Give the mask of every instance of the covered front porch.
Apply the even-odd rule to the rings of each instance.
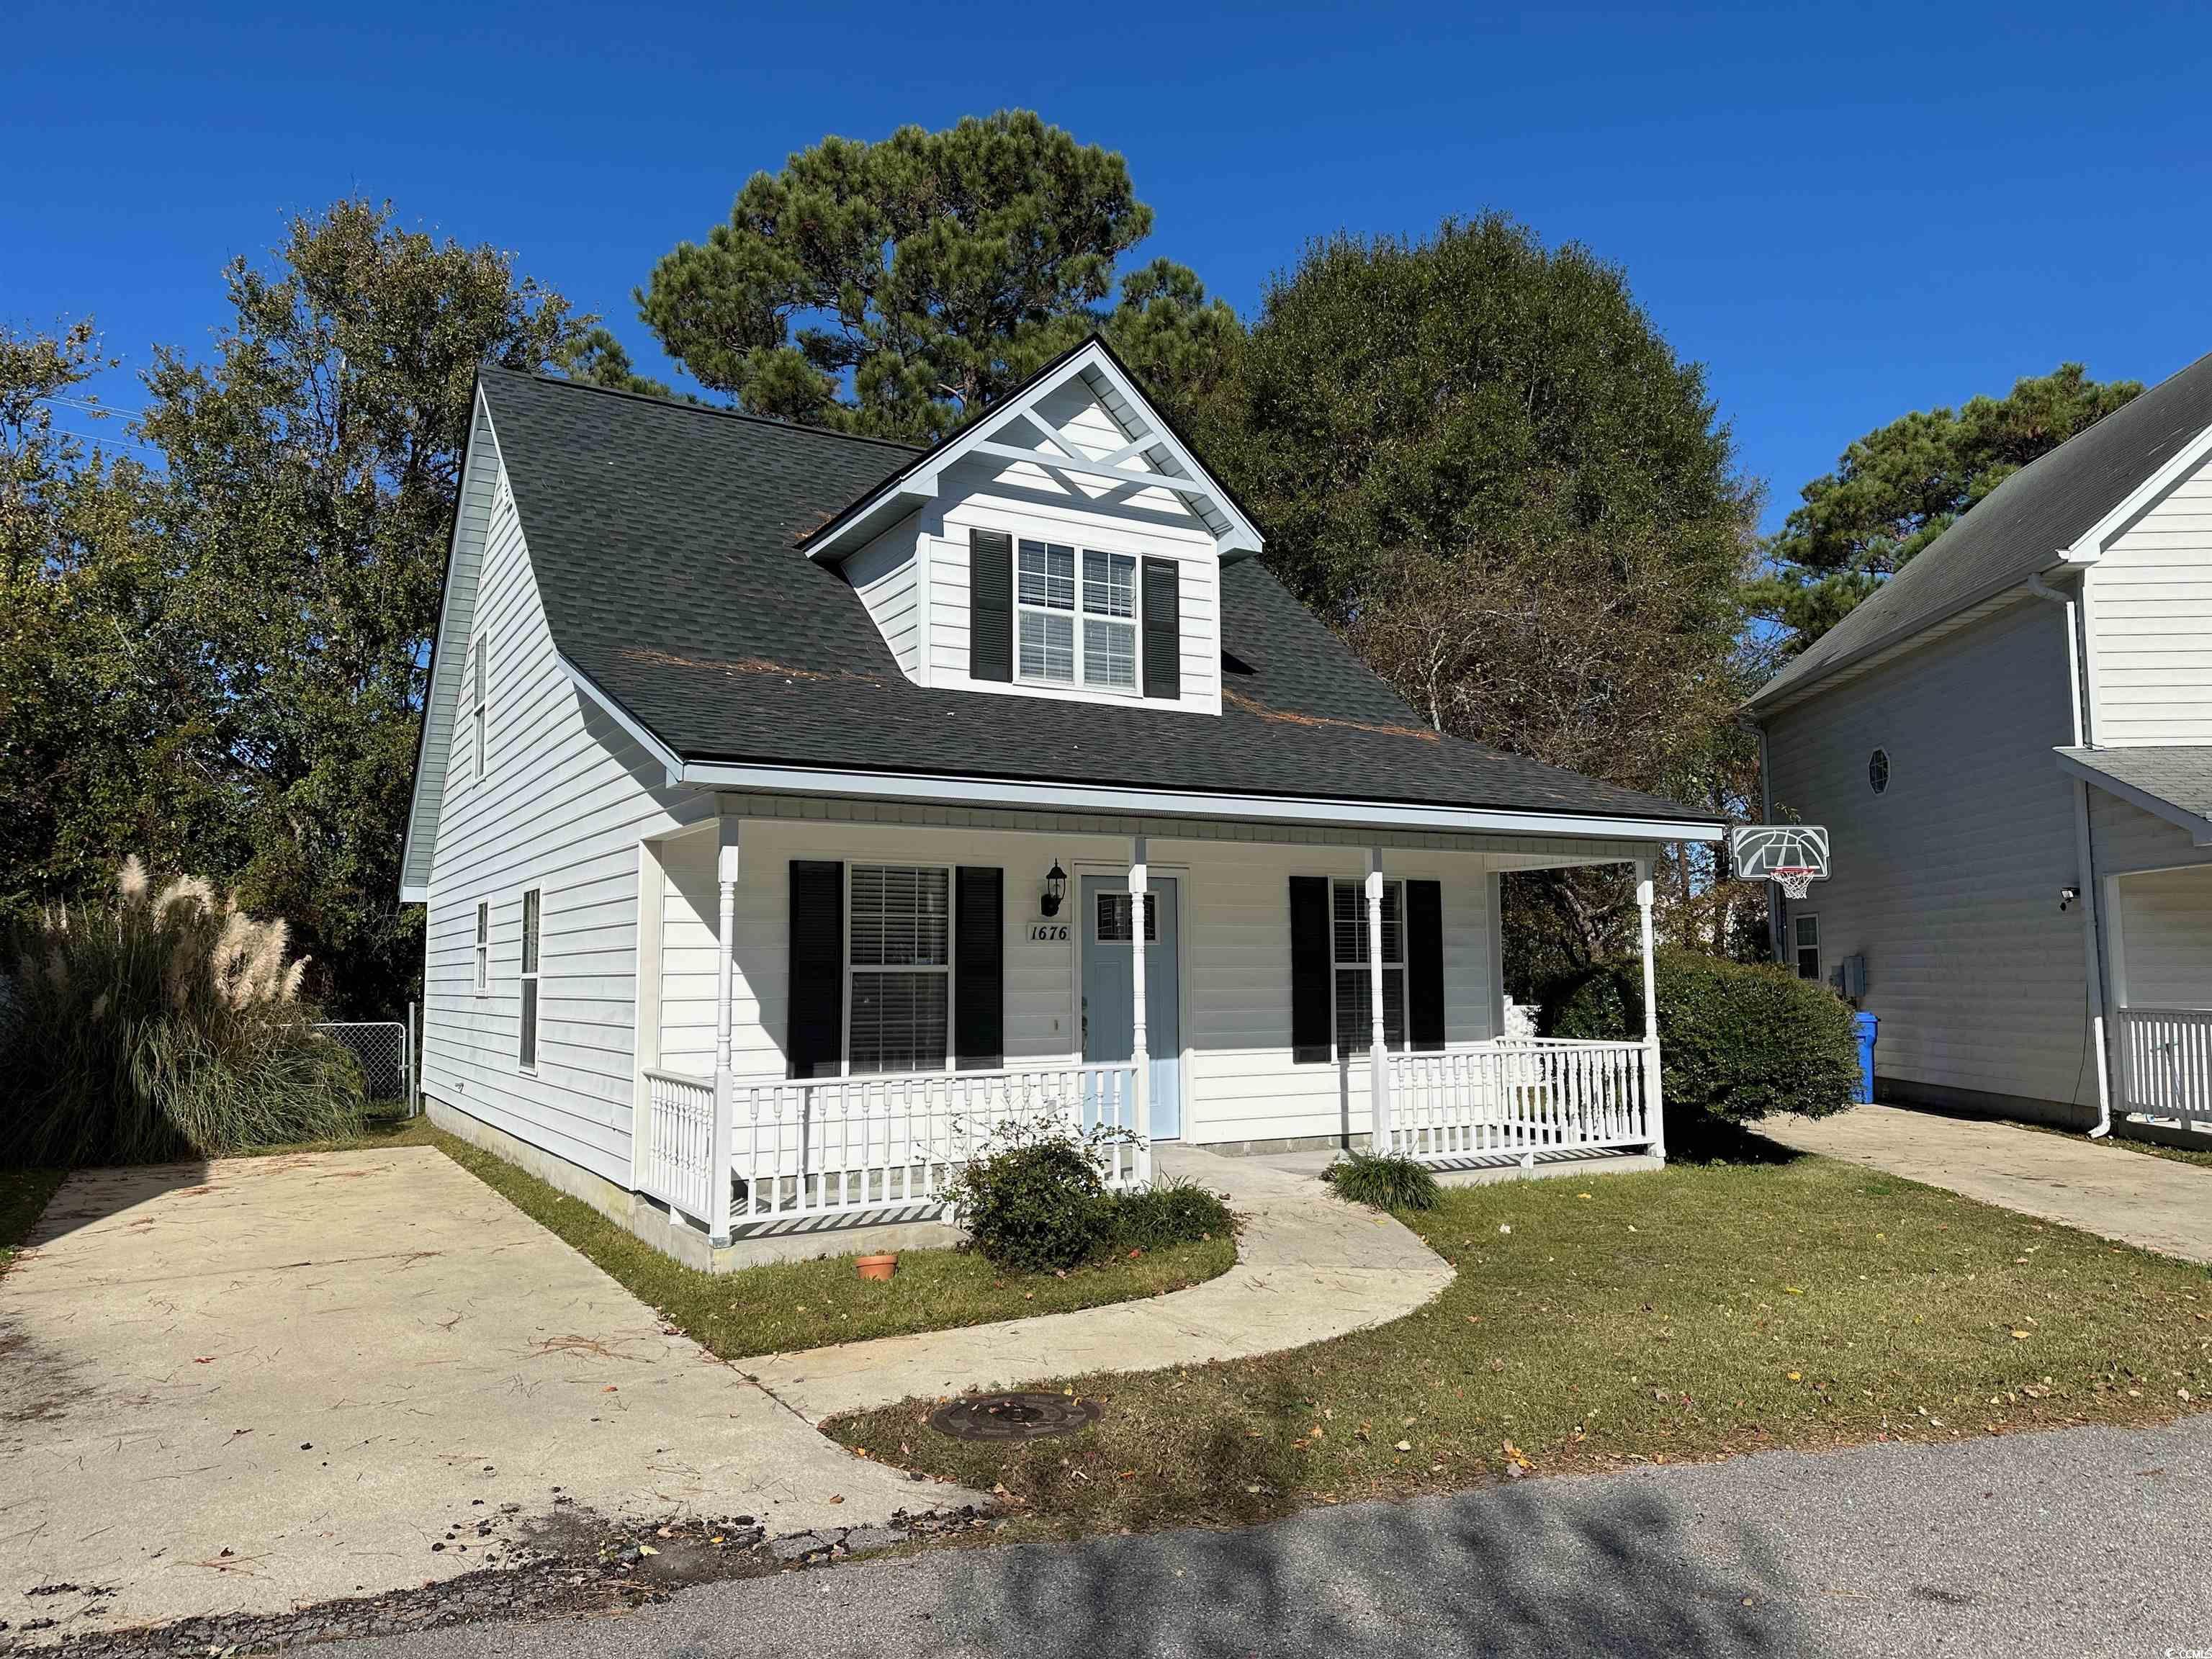
[[[1510,870],[1605,863],[1633,865],[1647,986],[1650,975],[1652,866],[1662,843],[1624,836],[1621,824],[1458,831],[976,811],[727,795],[709,823],[639,847],[637,1033],[631,1183],[714,1241],[951,1218],[945,1191],[957,1170],[1018,1124],[1052,1119],[1097,1139],[1111,1186],[1134,1188],[1153,1179],[1155,1145],[1173,1140],[1231,1152],[1362,1146],[1449,1170],[1664,1151],[1656,1030],[1598,1042],[1516,1036],[1505,1030],[1498,881]]]

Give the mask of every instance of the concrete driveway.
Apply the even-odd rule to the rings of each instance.
[[[1759,1132],[1794,1149],[1837,1158],[2168,1255],[2212,1264],[2212,1170],[2076,1136],[2047,1133],[1999,1122],[1957,1118],[1881,1105],[1862,1105],[1818,1121],[1788,1115],[1760,1123]]]
[[[0,1644],[212,1613],[281,1612],[325,1599],[410,1587],[507,1562],[569,1520],[757,1516],[772,1535],[878,1524],[947,1495],[848,1455],[734,1370],[677,1334],[611,1279],[434,1149],[416,1147],[78,1174],[64,1187],[0,1290]]]

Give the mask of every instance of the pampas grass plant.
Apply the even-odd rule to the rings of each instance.
[[[219,1156],[295,1140],[336,1139],[357,1131],[365,1094],[359,1068],[344,1049],[313,1030],[313,1011],[299,999],[306,959],[289,960],[289,930],[282,921],[256,921],[199,878],[176,877],[160,885],[135,855],[121,867],[112,897],[50,908],[12,924],[0,939],[0,1072],[9,1082],[0,1099],[0,1164],[62,1167]]]

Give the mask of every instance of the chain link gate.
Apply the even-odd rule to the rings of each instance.
[[[404,1100],[410,1117],[419,1110],[410,1021],[382,1021],[375,1022],[325,1022],[314,1028],[347,1048],[362,1071],[370,1100]]]

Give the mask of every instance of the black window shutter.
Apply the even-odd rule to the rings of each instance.
[[[1445,1013],[1441,884],[1436,881],[1408,880],[1405,885],[1407,966],[1407,1024],[1411,1046],[1415,1052],[1441,1052],[1445,1046]]]
[[[1325,878],[1293,876],[1289,882],[1291,933],[1291,1041],[1295,1063],[1325,1062],[1333,1058],[1332,1004],[1330,953],[1329,883]]]
[[[1012,538],[1004,532],[970,529],[970,676],[974,680],[1010,682],[1012,678],[1013,593]]]
[[[1143,696],[1147,698],[1176,699],[1180,697],[1179,568],[1175,560],[1147,556],[1143,561]]]
[[[842,1064],[844,988],[843,870],[840,862],[794,860],[790,863],[788,1005],[786,1051],[790,1077],[801,1079],[838,1074]]]
[[[954,1048],[957,1070],[994,1069],[1004,1064],[1003,1044],[1003,871],[998,867],[962,866],[957,870],[956,909]]]

